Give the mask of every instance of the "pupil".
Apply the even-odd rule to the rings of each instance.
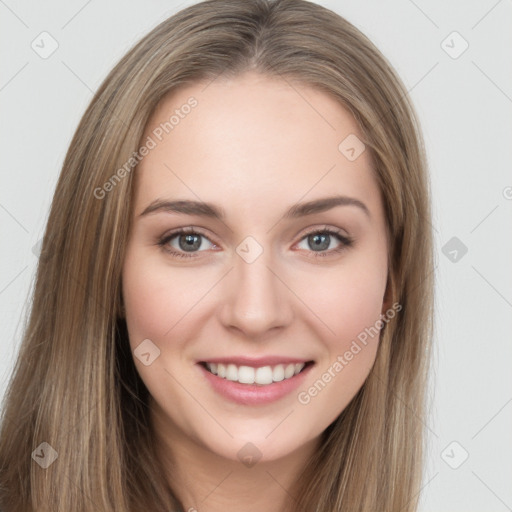
[[[320,249],[327,249],[329,245],[329,235],[326,235],[316,234],[311,236],[311,237],[314,241],[313,242],[313,246]]]
[[[186,250],[194,249],[198,249],[200,246],[199,235],[195,235],[190,234],[186,235],[182,235],[180,238],[180,248]],[[185,240],[185,244],[181,244],[183,240]]]

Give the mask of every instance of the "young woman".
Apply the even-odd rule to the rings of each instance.
[[[211,0],[187,7],[152,30],[114,67],[87,109],[71,143],[55,193],[42,248],[30,317],[4,406],[0,445],[0,510],[5,511],[303,511],[414,511],[417,507],[423,466],[423,425],[432,323],[432,249],[428,182],[421,133],[404,86],[375,46],[346,20],[323,7],[301,0]]]

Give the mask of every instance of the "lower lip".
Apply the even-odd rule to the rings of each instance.
[[[256,405],[272,403],[284,397],[297,389],[304,380],[307,374],[313,366],[313,364],[309,364],[298,374],[288,379],[263,386],[262,385],[244,384],[235,381],[231,381],[213,374],[206,369],[202,364],[198,364],[200,369],[215,391],[226,398],[239,404],[246,405]]]

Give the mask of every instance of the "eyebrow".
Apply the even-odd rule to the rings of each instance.
[[[139,216],[140,217],[161,212],[175,213],[225,219],[226,215],[222,207],[209,203],[199,201],[187,200],[176,200],[172,201],[157,199],[149,204]],[[339,195],[317,199],[307,202],[295,204],[287,210],[283,217],[285,219],[292,219],[323,212],[339,206],[354,206],[360,209],[370,218],[371,217],[368,207],[360,200],[346,196]]]

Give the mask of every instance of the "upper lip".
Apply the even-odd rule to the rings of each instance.
[[[221,357],[211,358],[199,361],[200,363],[229,364],[233,364],[237,366],[261,367],[266,366],[273,366],[281,364],[286,365],[284,364],[306,363],[312,360],[308,359],[278,356],[253,357],[255,358],[244,356],[230,356],[228,357]]]

